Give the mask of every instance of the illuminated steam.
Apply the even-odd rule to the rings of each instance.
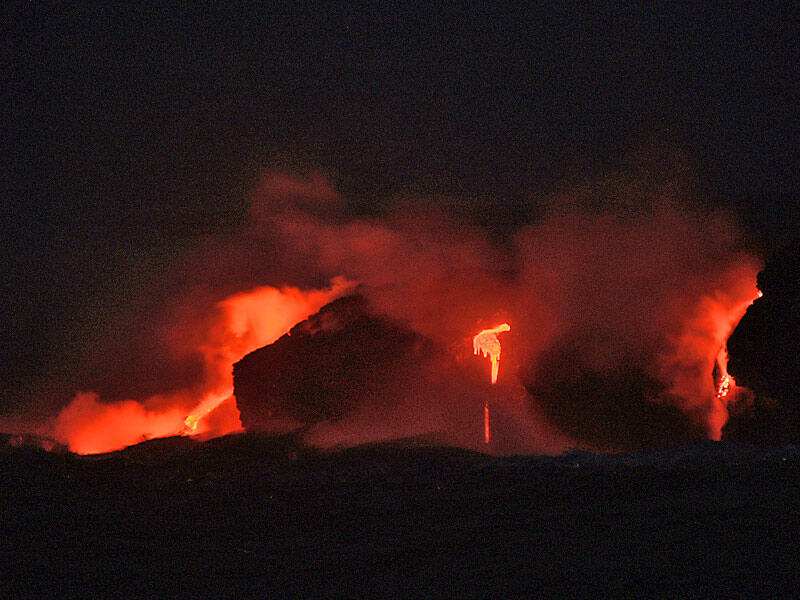
[[[732,327],[756,295],[755,278],[760,262],[742,251],[739,230],[726,215],[691,209],[695,191],[680,162],[644,161],[601,181],[568,185],[545,201],[537,221],[512,224],[499,240],[468,220],[454,218],[433,199],[413,204],[425,210],[386,209],[379,214],[357,216],[326,178],[267,173],[252,194],[249,225],[231,239],[204,240],[182,275],[172,277],[155,314],[131,316],[131,338],[112,341],[127,351],[126,360],[107,364],[103,372],[108,381],[154,382],[156,393],[129,395],[130,400],[110,403],[84,391],[57,416],[51,433],[78,452],[108,450],[155,436],[186,432],[220,433],[238,428],[238,415],[232,398],[231,365],[245,354],[272,341],[357,283],[374,310],[406,324],[479,376],[476,363],[465,362],[461,352],[486,318],[514,322],[513,343],[504,349],[504,385],[493,392],[494,436],[503,436],[506,451],[558,451],[580,442],[591,420],[571,398],[552,396],[562,389],[579,389],[583,382],[612,373],[634,373],[645,382],[638,400],[628,430],[605,432],[610,438],[630,436],[647,427],[650,407],[665,406],[675,410],[668,419],[681,420],[715,438],[726,418],[726,398],[717,392],[711,375],[717,355]],[[425,398],[424,408],[398,405],[397,411],[355,414],[327,428],[326,437],[354,443],[460,426],[457,416],[463,398],[472,393],[487,401],[479,387],[465,380],[461,393],[445,386],[439,396]],[[472,348],[490,356],[494,383],[500,354],[496,332]],[[576,426],[566,434],[558,433],[553,411],[560,405],[574,416]],[[605,404],[585,404],[602,418]],[[590,399],[596,390],[583,390]]]
[[[233,397],[232,365],[249,352],[274,341],[289,330],[292,326],[350,289],[351,285],[343,279],[337,279],[327,289],[307,291],[292,287],[277,288],[265,286],[236,294],[208,308],[208,320],[197,334],[198,344],[181,350],[195,353],[202,357],[204,371],[201,383],[195,388],[150,397],[141,402],[130,400],[101,404],[96,393],[88,392],[78,393],[75,398],[56,418],[52,432],[54,437],[68,444],[71,450],[81,453],[94,453],[114,450],[148,439],[184,433],[219,435],[242,429]]]

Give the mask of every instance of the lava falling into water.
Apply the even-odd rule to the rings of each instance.
[[[508,332],[511,328],[506,322],[493,328],[483,330],[474,336],[473,341],[473,348],[475,356],[481,353],[485,357],[489,357],[491,361],[491,383],[495,384],[497,380],[501,347],[500,342],[497,336],[499,333]]]
[[[308,292],[293,288],[278,289],[268,286],[234,295],[219,303],[217,307],[221,314],[221,319],[209,334],[208,338],[199,349],[203,354],[212,382],[218,381],[184,421],[185,433],[194,434],[202,431],[199,427],[206,416],[233,395],[232,369],[234,363],[250,352],[262,346],[273,342],[293,326],[348,289],[350,284],[342,279],[337,279],[330,290],[313,290]]]
[[[489,357],[491,361],[491,383],[495,384],[497,380],[501,350],[500,342],[497,336],[501,333],[510,331],[510,327],[506,322],[493,328],[483,330],[474,336],[473,341],[473,348],[475,356],[482,353],[483,357]],[[484,402],[484,435],[485,443],[489,444],[491,439],[490,430],[489,410],[488,397]]]
[[[320,290],[303,290],[292,287],[277,288],[266,286],[233,295],[212,307],[208,321],[190,349],[201,356],[204,367],[204,381],[199,388],[150,397],[142,402],[130,400],[112,403],[100,402],[94,392],[81,392],[57,417],[52,429],[53,438],[68,444],[73,452],[87,454],[111,451],[152,438],[183,434],[204,434],[222,435],[242,428],[233,400],[232,368],[234,363],[253,350],[271,343],[290,330],[293,326],[352,288],[351,282],[337,277],[329,288]],[[187,406],[195,406],[187,418]],[[185,352],[185,347],[175,350]]]
[[[727,372],[728,355],[724,344],[747,309],[760,294],[755,283],[755,268],[745,266],[738,269],[733,269],[722,286],[715,293],[704,295],[683,317],[682,331],[674,340],[673,354],[661,366],[668,368],[672,385],[671,391],[680,399],[705,398],[706,413],[704,418],[708,436],[712,439],[719,440],[728,417],[728,404],[737,400],[736,383]]]
[[[717,357],[715,367],[715,379],[718,378],[718,382],[716,386],[715,397],[719,400],[726,398],[730,392],[732,383],[735,387],[735,383],[727,371],[727,365],[728,357],[725,348],[722,348]]]
[[[724,345],[720,350],[717,356],[713,372],[716,386],[715,395],[717,399],[725,402],[731,391],[736,388],[736,383],[732,376],[727,372],[728,356],[727,349]],[[736,306],[730,311],[729,316],[730,325],[727,327],[728,331],[726,337],[727,338],[752,302],[763,295],[760,290],[756,290],[753,298]]]
[[[662,399],[681,414],[667,420],[691,419],[718,440],[731,401],[736,401],[735,383],[727,378],[729,393],[708,378],[720,348],[754,296],[758,260],[737,251],[738,229],[724,216],[700,221],[674,197],[671,175],[662,180],[646,171],[640,186],[638,172],[614,174],[601,186],[571,190],[566,198],[556,197],[538,221],[521,225],[502,248],[495,247],[482,230],[452,222],[445,210],[417,216],[388,210],[385,217],[354,217],[346,202],[324,178],[301,179],[268,174],[253,196],[249,225],[230,241],[203,248],[191,279],[201,283],[169,298],[162,313],[144,316],[143,341],[131,346],[119,335],[120,357],[131,356],[132,368],[99,370],[99,393],[79,392],[45,432],[80,453],[103,452],[159,436],[181,434],[219,435],[230,432],[218,423],[242,427],[232,393],[231,366],[247,353],[268,344],[345,291],[334,286],[323,291],[307,288],[338,274],[357,282],[375,312],[405,323],[431,343],[446,348],[483,315],[492,313],[499,295],[516,322],[515,359],[520,364],[520,410],[510,407],[511,398],[504,398],[504,439],[514,438],[522,448],[557,450],[575,442],[550,435],[548,399],[568,405],[572,398],[557,395],[570,386],[576,356],[585,372],[602,376],[629,368],[658,384],[660,391],[631,397],[631,430],[649,440],[648,406]],[[462,395],[436,393],[430,415],[416,416],[428,426],[446,429],[471,445],[471,422],[448,427]],[[490,358],[492,385],[498,378],[501,333],[511,330],[506,322],[473,336],[474,354]],[[592,430],[595,414],[577,414],[576,439]],[[126,382],[155,373],[155,383],[125,391]],[[489,401],[484,402],[484,441],[491,440]],[[253,288],[249,281],[292,283],[299,286]],[[356,423],[360,434],[381,425],[365,419]],[[655,174],[673,172],[657,161]],[[218,289],[246,291],[225,297]],[[640,419],[638,396],[647,396]],[[550,381],[553,393],[537,394]]]

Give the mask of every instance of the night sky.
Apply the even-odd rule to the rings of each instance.
[[[330,178],[354,214],[381,215],[397,203],[433,200],[499,239],[524,222],[535,221],[541,200],[565,180],[598,178],[641,153],[678,152],[688,163],[709,206],[729,209],[745,227],[753,250],[763,254],[791,240],[800,222],[799,81],[800,21],[785,2],[771,8],[759,3],[716,11],[700,3],[650,10],[599,10],[563,2],[540,8],[469,3],[450,8],[355,9],[348,3],[284,9],[271,2],[213,10],[176,8],[50,9],[32,4],[5,9],[4,96],[11,113],[3,128],[6,198],[2,232],[7,299],[0,408],[3,416],[27,409],[31,397],[67,400],[115,327],[157,297],[201,240],[234,235],[246,218],[249,195],[259,175],[268,169],[300,174],[318,172]]]

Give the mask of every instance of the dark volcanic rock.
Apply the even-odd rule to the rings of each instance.
[[[410,329],[386,317],[373,314],[363,296],[355,295],[339,299],[327,305],[272,344],[252,352],[234,365],[234,391],[243,426],[250,431],[268,429],[279,419],[288,419],[304,424],[339,419],[357,407],[394,401],[408,393],[419,363],[431,353],[431,345]]]
[[[576,333],[555,344],[544,353],[535,368],[523,374],[525,387],[551,421],[562,430],[592,446],[610,450],[623,451],[685,444],[705,437],[705,432],[686,414],[670,403],[664,384],[647,375],[640,365],[647,361],[632,359],[625,364],[601,370],[589,363],[585,349],[609,343],[599,331]]]
[[[752,404],[733,412],[723,432],[724,439],[762,443],[783,443],[800,440],[800,354],[800,240],[774,256],[758,276],[758,286],[764,295],[750,306],[727,342],[729,358],[728,370],[738,385],[750,388],[755,394]]]

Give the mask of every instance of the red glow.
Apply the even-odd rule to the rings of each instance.
[[[491,361],[491,383],[496,384],[498,375],[499,363],[501,351],[501,346],[498,338],[498,334],[510,331],[510,327],[506,322],[493,328],[483,330],[474,336],[473,341],[473,351],[475,355],[481,354],[485,357],[489,357]],[[491,440],[489,402],[487,397],[484,402],[484,442],[488,445]]]
[[[497,334],[510,331],[510,327],[506,322],[493,328],[483,330],[474,336],[473,341],[473,350],[475,355],[481,354],[485,357],[489,357],[491,361],[491,383],[495,384],[498,376],[499,362],[501,351],[501,346]]]
[[[727,398],[731,390],[731,386],[735,387],[735,381],[727,371],[728,354],[725,348],[722,348],[719,353],[716,360],[716,366],[720,369],[719,378],[719,382],[716,388],[716,398],[721,399]]]
[[[490,420],[489,411],[489,404],[487,398],[484,403],[484,438],[485,444],[489,444],[491,440]]]
[[[312,436],[346,444],[438,432],[450,443],[485,449],[475,430],[476,415],[464,406],[484,407],[484,441],[492,439],[498,452],[559,452],[580,442],[548,420],[549,407],[534,391],[549,379],[568,382],[575,369],[600,375],[629,367],[659,384],[645,402],[667,402],[681,411],[681,416],[718,437],[734,394],[715,389],[711,375],[716,357],[734,325],[756,294],[757,259],[742,253],[739,229],[724,214],[696,215],[682,197],[687,184],[680,160],[677,169],[659,163],[654,171],[627,170],[591,185],[567,182],[540,217],[511,232],[506,244],[496,245],[484,230],[452,219],[432,201],[429,213],[398,209],[367,217],[354,214],[329,182],[321,177],[266,176],[253,195],[249,225],[230,240],[209,242],[199,248],[191,277],[175,279],[185,292],[178,317],[146,317],[147,332],[159,340],[118,355],[135,360],[154,348],[158,353],[141,371],[148,374],[165,364],[171,353],[190,366],[161,388],[161,381],[121,396],[124,385],[110,386],[109,396],[137,398],[137,402],[103,403],[92,393],[80,394],[56,419],[53,435],[81,453],[114,449],[159,435],[192,434],[211,436],[241,427],[232,394],[231,367],[243,355],[272,341],[345,290],[344,279],[327,290],[267,287],[231,295],[220,302],[217,290],[243,290],[247,281],[293,282],[307,286],[338,274],[357,282],[374,312],[403,323],[461,364],[472,359],[463,336],[501,304],[505,315],[515,323],[515,344],[504,353],[504,384],[491,395],[491,416],[485,387],[431,366],[438,387],[422,401],[398,397],[378,412],[357,411],[341,421],[317,426]],[[497,381],[500,353],[498,333],[490,333],[475,351],[491,358],[491,383]],[[129,370],[120,375],[103,380],[116,383],[130,381]],[[595,390],[586,389],[587,403]]]
[[[178,408],[162,411],[149,411],[140,403],[133,401],[127,401],[111,404],[98,403],[97,395],[91,392],[82,392],[59,414],[54,432],[56,438],[67,443],[72,451],[82,454],[90,454],[114,450],[152,438],[168,436],[176,433],[176,424],[181,422],[183,412]]]
[[[342,278],[334,280],[330,288],[322,290],[302,290],[292,287],[277,288],[266,286],[233,295],[213,307],[209,326],[205,331],[201,344],[194,349],[202,355],[205,368],[205,379],[199,391],[185,390],[167,395],[154,396],[141,403],[132,400],[108,404],[99,402],[96,393],[81,392],[58,416],[53,427],[53,437],[69,445],[73,452],[87,454],[111,451],[152,438],[181,434],[223,435],[241,429],[238,412],[233,401],[232,367],[235,362],[251,351],[274,341],[296,324],[351,288],[351,284]]]
[[[721,430],[727,420],[727,404],[736,385],[725,369],[727,363],[726,340],[749,306],[761,294],[756,287],[756,273],[758,269],[753,265],[731,270],[713,293],[702,296],[683,318],[681,330],[672,340],[674,344],[673,352],[664,354],[661,368],[671,370],[670,377],[673,383],[671,391],[679,397],[686,399],[705,399],[706,405],[704,419],[707,424],[709,437],[720,440]],[[716,361],[722,370],[719,384],[715,390],[711,376]],[[691,410],[693,406],[687,405],[683,409]]]

